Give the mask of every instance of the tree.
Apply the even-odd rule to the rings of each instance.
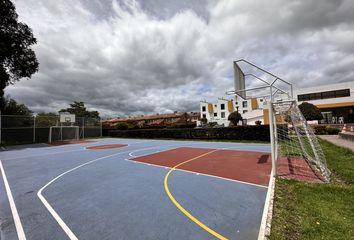
[[[15,115],[28,116],[32,116],[32,112],[28,107],[23,104],[18,104],[15,100],[8,97],[5,97],[3,101],[3,109],[1,113],[3,115]]]
[[[4,98],[4,89],[10,84],[12,84],[22,78],[30,78],[32,74],[38,71],[38,62],[34,51],[29,47],[36,43],[36,38],[33,36],[32,31],[27,25],[18,21],[18,16],[16,12],[14,4],[9,0],[0,0],[0,74],[0,110],[4,110],[5,99]]]
[[[74,102],[70,104],[70,107],[65,109],[62,109],[58,112],[68,112],[77,116],[75,117],[84,117],[95,118],[99,118],[99,114],[98,111],[88,111],[84,105],[84,102],[78,102],[74,101]]]
[[[202,124],[206,124],[207,122],[207,118],[204,117],[200,119],[200,120]]]
[[[235,111],[229,114],[231,115],[228,116],[228,120],[232,122],[233,125],[237,126],[239,121],[241,121],[243,119],[241,115],[238,111]]]
[[[47,113],[41,112],[43,113],[38,113],[36,117],[36,126],[39,127],[48,127],[57,125],[57,123],[59,119],[57,114],[52,112]]]
[[[323,117],[319,108],[318,108],[314,105],[310,103],[304,102],[299,105],[299,108],[306,120],[310,121],[315,120],[322,120],[323,118]]]
[[[127,130],[129,127],[128,123],[124,122],[120,122],[116,124],[116,128],[120,130]]]

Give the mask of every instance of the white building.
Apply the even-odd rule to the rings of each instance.
[[[200,108],[201,118],[206,118],[208,123],[209,122],[215,122],[219,125],[224,126],[229,126],[229,124],[228,117],[230,113],[234,111],[235,108],[233,100],[229,100],[220,98],[218,98],[216,103],[210,103],[205,101],[201,101],[200,104]],[[196,123],[199,125],[202,123]]]
[[[349,82],[338,83],[332,84],[319,86],[308,88],[298,89],[294,90],[294,99],[295,97],[300,105],[303,102],[308,102],[313,104],[317,106],[321,111],[324,118],[321,123],[354,123],[354,80]]]
[[[244,124],[255,125],[257,121],[263,121],[263,109],[266,105],[265,99],[257,99],[255,98],[247,100],[242,100],[237,101],[220,98],[218,98],[216,103],[212,103],[204,101],[200,101],[200,106],[201,118],[206,118],[208,123],[211,122],[215,122],[221,126],[229,126],[230,122],[228,119],[229,114],[235,111],[239,111],[242,116],[244,120]],[[199,126],[202,123],[198,123]]]
[[[346,82],[319,86],[294,90],[294,97],[300,105],[303,102],[308,102],[317,106],[321,111],[324,118],[320,123],[354,123],[354,81]],[[236,96],[236,101],[219,98],[216,103],[211,103],[204,101],[200,101],[200,106],[201,118],[206,118],[208,122],[214,122],[224,126],[229,126],[228,115],[234,111],[239,111],[245,121],[244,124],[255,125],[256,121],[260,121],[264,124],[268,124],[268,104],[265,98],[254,98],[246,100]]]

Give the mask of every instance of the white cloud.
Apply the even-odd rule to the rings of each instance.
[[[266,1],[256,0],[246,1],[206,1],[204,9],[191,4],[187,1],[176,6],[170,0],[171,8],[166,11],[166,3],[160,2],[156,5],[136,4],[126,1],[108,3],[80,1],[60,1],[16,0],[15,4],[21,20],[27,23],[33,30],[38,42],[35,48],[40,64],[40,71],[28,81],[23,80],[7,88],[6,92],[16,99],[26,104],[35,111],[56,111],[73,101],[84,101],[89,107],[94,108],[107,115],[126,115],[174,111],[197,110],[201,99],[213,100],[224,95],[225,91],[233,88],[232,73],[232,61],[241,58],[249,59],[299,86],[306,86],[343,81],[354,80],[353,35],[353,4],[350,0],[336,1],[295,1],[285,2],[280,0]],[[106,9],[99,13],[97,9]],[[161,10],[162,15],[157,14]]]

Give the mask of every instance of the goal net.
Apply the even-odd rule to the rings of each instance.
[[[299,108],[296,102],[297,101],[290,100],[286,101],[281,101],[272,103],[274,134],[274,152],[277,163],[278,171],[282,171],[280,163],[286,163],[287,171],[296,171],[304,178],[315,175],[323,181],[328,182],[330,179],[330,172],[327,167],[326,160],[321,147],[315,134],[310,125],[308,125]]]
[[[49,130],[49,140],[50,144],[52,142],[68,140],[79,140],[79,126],[51,126]]]

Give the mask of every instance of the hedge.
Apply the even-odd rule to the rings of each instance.
[[[166,138],[189,139],[208,139],[231,140],[251,140],[266,141],[270,141],[269,125],[262,125],[258,126],[239,126],[227,128],[217,128],[195,129],[181,129],[183,128],[175,129],[145,129],[123,130],[108,130],[108,135],[112,137],[133,138]]]
[[[338,135],[338,134],[340,131],[340,129],[332,127],[328,125],[327,126],[325,125],[315,125],[317,126],[313,126],[313,128],[315,132],[316,135]]]

